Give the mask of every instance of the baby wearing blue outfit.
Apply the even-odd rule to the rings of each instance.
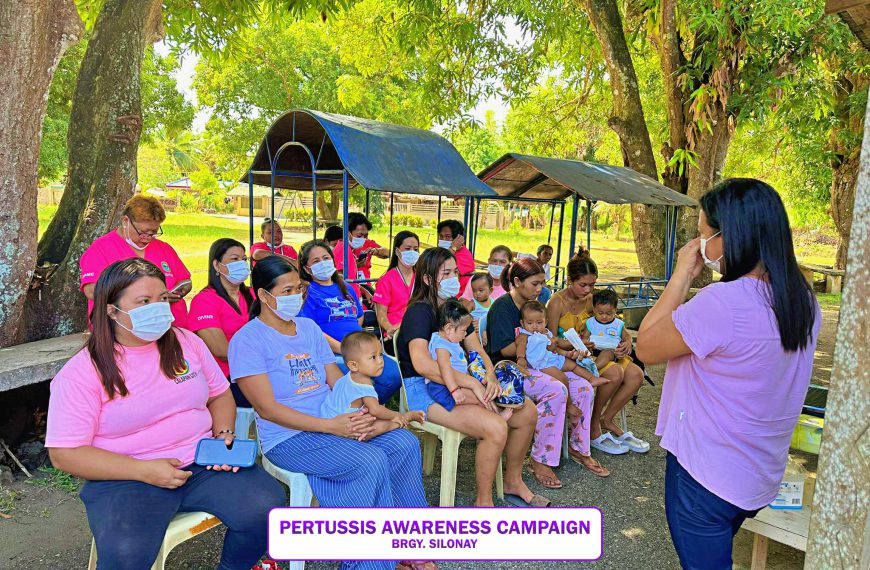
[[[378,401],[378,396],[372,384],[372,378],[380,375],[384,368],[384,360],[380,342],[373,334],[363,331],[356,331],[345,336],[341,344],[341,353],[350,372],[336,381],[321,405],[321,418],[331,418],[365,409],[376,418],[393,422],[399,427],[406,427],[411,421],[424,422],[423,411],[411,411],[401,414],[382,406]]]
[[[599,375],[596,365],[588,355],[577,361],[568,358],[572,351],[563,350],[557,347],[554,341],[552,333],[547,329],[546,316],[546,310],[543,304],[538,301],[528,301],[521,308],[521,326],[517,330],[517,363],[521,366],[527,365],[558,380],[567,385],[568,379],[564,372],[571,372],[589,381],[593,387],[603,383]]]
[[[467,404],[484,406],[473,389],[460,387],[457,379],[459,375],[470,376],[482,384],[486,384],[486,373],[493,370],[492,363],[486,355],[473,352],[468,356],[461,344],[469,333],[469,328],[473,331],[471,313],[458,299],[449,299],[437,310],[437,322],[439,330],[432,334],[429,345],[430,356],[436,360],[444,385],[427,380],[427,390],[434,401],[441,405],[448,411],[452,410],[456,405]],[[510,408],[502,408],[498,412],[505,420],[509,419],[514,411]]]
[[[616,317],[618,297],[614,291],[606,289],[596,292],[593,296],[593,316],[586,320],[584,325],[585,330],[581,331],[581,335],[584,341],[591,341],[595,346],[597,352],[596,359],[596,365],[600,369],[616,359],[614,351],[623,340],[631,341],[631,337],[625,329],[624,322]]]

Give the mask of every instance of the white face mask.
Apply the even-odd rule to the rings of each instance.
[[[443,300],[456,297],[460,290],[460,283],[458,277],[450,277],[439,282],[438,287],[438,297]]]
[[[350,244],[353,249],[358,249],[363,247],[366,241],[366,238],[360,237],[354,237],[350,240]]]
[[[288,321],[297,316],[301,309],[303,304],[303,294],[295,294],[280,296],[276,297],[267,291],[265,292],[276,300],[276,308],[270,308],[277,316],[283,320]]]
[[[250,274],[250,269],[247,262],[243,260],[238,260],[225,264],[221,263],[219,264],[227,268],[228,272],[227,274],[221,273],[229,282],[235,285],[241,284],[247,279]]]
[[[414,266],[420,257],[420,253],[418,251],[410,250],[405,250],[400,252],[400,258],[403,263],[408,266]]]
[[[452,240],[439,240],[438,243],[438,247],[440,247],[446,249],[450,249],[452,244]]]
[[[720,235],[721,232],[718,232],[709,238],[701,238],[700,243],[700,251],[703,259],[706,266],[715,272],[721,274],[721,260],[725,255],[721,256],[715,260],[709,259],[706,254],[706,246],[709,241]]]
[[[505,267],[501,265],[494,265],[490,264],[488,267],[489,274],[495,279],[499,279]]]
[[[135,249],[139,251],[144,251],[151,242],[150,241],[143,246],[136,244],[129,236],[129,223],[124,225],[125,242],[129,245]]]
[[[271,250],[276,250],[280,248],[281,247],[281,243],[276,244],[272,244],[267,241],[265,241],[266,246]]]
[[[151,342],[158,340],[169,330],[174,319],[168,302],[156,302],[140,306],[125,312],[115,305],[115,309],[130,316],[132,328],[128,328],[115,319],[117,324],[141,340]]]
[[[333,259],[326,259],[311,265],[310,270],[313,277],[318,280],[323,281],[329,280],[336,271],[335,265]]]

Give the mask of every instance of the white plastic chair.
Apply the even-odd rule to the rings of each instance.
[[[222,523],[216,516],[203,512],[177,513],[169,524],[162,545],[150,570],[164,570],[167,557],[174,547]],[[97,553],[95,541],[92,541],[88,570],[95,570],[97,563]]]
[[[234,429],[237,438],[244,439],[248,439],[250,436],[251,427],[255,424],[255,414],[253,408],[236,407],[236,419]]]

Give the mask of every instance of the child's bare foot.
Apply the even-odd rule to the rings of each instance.
[[[512,416],[513,412],[513,408],[499,408],[499,412],[498,412],[500,416],[503,420],[508,421]]]

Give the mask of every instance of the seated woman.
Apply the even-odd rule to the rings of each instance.
[[[297,316],[302,304],[303,283],[296,269],[285,259],[270,257],[254,267],[252,279],[256,296],[251,309],[252,319],[230,341],[229,360],[232,377],[254,407],[261,446],[266,457],[278,467],[306,475],[314,493],[323,507],[427,507],[422,481],[421,453],[417,437],[388,420],[378,420],[364,410],[328,418],[320,417],[322,405],[331,389],[342,376],[333,353],[315,321]],[[396,561],[344,562],[342,569],[395,569]]]
[[[251,255],[254,261],[254,265],[261,260],[272,255],[279,255],[294,261],[298,259],[298,255],[295,249],[290,244],[283,244],[283,231],[279,222],[266,217],[261,225],[261,235],[262,241],[254,243],[251,247]]]
[[[493,281],[493,289],[490,296],[492,300],[496,300],[505,294],[506,292],[502,286],[500,279],[502,271],[513,261],[513,253],[507,246],[499,245],[492,249],[489,256],[487,270]],[[474,299],[474,293],[472,289],[471,280],[469,280],[460,298],[470,301]]]
[[[201,339],[187,331],[173,327],[165,278],[158,267],[138,257],[113,263],[102,272],[94,288],[93,331],[86,346],[67,362],[52,382],[46,442],[53,465],[87,481],[80,492],[95,540],[100,569],[149,569],[157,555],[171,519],[179,512],[205,511],[218,517],[227,529],[219,568],[249,570],[266,551],[268,511],[286,503],[282,486],[258,466],[243,469],[220,466],[201,467],[193,464],[197,443],[204,438],[222,438],[229,446],[234,436],[235,406],[222,372]]]
[[[369,238],[369,232],[372,228],[372,224],[364,214],[357,212],[349,213],[347,226],[349,256],[353,256],[356,261],[358,270],[354,278],[371,279],[371,257],[388,258],[390,255],[390,251]],[[341,238],[334,247],[337,268],[343,267],[343,242]]]
[[[340,273],[336,271],[332,250],[322,240],[312,240],[303,245],[300,256],[300,269],[302,279],[308,282],[307,296],[300,314],[314,321],[321,329],[330,349],[335,354],[340,367],[344,374],[348,372],[340,356],[341,342],[347,334],[362,330],[363,308],[355,291],[347,286]],[[400,389],[401,379],[398,367],[393,359],[386,359],[383,374],[373,378],[375,388],[379,396],[380,403],[384,404]]]
[[[591,456],[589,447],[590,417],[594,393],[590,382],[572,372],[564,372],[568,380],[567,386],[552,377],[537,370],[532,370],[524,385],[527,396],[534,401],[538,409],[538,421],[531,453],[531,470],[539,483],[548,488],[558,489],[564,486],[552,469],[560,464],[566,410],[572,422],[569,444],[570,458],[596,475],[606,477],[610,472]],[[509,293],[493,303],[487,317],[488,355],[495,362],[505,359],[514,360],[523,367],[527,366],[526,357],[517,341],[517,328],[521,326],[521,307],[530,301],[535,301],[539,296],[545,280],[543,269],[535,259],[523,258],[512,263],[502,275],[502,284]],[[576,351],[568,353],[567,358],[575,361],[580,355]]]
[[[235,333],[248,322],[248,310],[252,302],[252,296],[245,282],[250,274],[250,270],[244,246],[239,242],[230,238],[221,238],[213,243],[209,252],[209,284],[194,297],[191,303],[188,319],[188,329],[194,332],[204,341],[215,358],[224,376],[229,379],[229,367],[227,359],[228,344]],[[230,384],[232,394],[237,406],[250,408],[250,404],[235,384]]]
[[[614,351],[616,360],[605,365],[598,372],[611,381],[597,388],[592,411],[590,433],[592,447],[609,454],[622,454],[631,451],[643,453],[649,450],[649,444],[629,432],[625,432],[613,421],[616,415],[639,390],[643,382],[643,371],[631,360],[632,343],[630,339],[622,341]],[[569,349],[574,348],[564,336],[566,330],[573,328],[580,333],[585,323],[593,314],[592,304],[595,284],[598,277],[598,268],[587,251],[581,250],[567,265],[567,287],[553,295],[547,306],[547,321],[549,330],[558,338],[557,344],[560,348]],[[595,344],[590,342],[588,348],[593,349]]]
[[[392,338],[398,329],[408,304],[414,283],[414,266],[419,258],[419,237],[411,231],[400,231],[394,238],[392,254],[387,271],[377,282],[373,299],[379,325],[384,335],[384,339],[392,344]]]
[[[430,355],[429,344],[433,334],[438,330],[436,312],[439,306],[459,292],[459,277],[455,257],[447,248],[430,248],[423,253],[415,267],[415,281],[413,293],[396,340],[396,350],[404,378],[409,409],[424,411],[429,421],[461,432],[479,440],[476,452],[476,477],[477,489],[476,506],[493,506],[492,487],[499,461],[505,453],[504,491],[506,500],[526,506],[549,506],[549,499],[533,493],[522,480],[522,466],[528,451],[537,418],[536,408],[528,403],[516,410],[507,422],[498,415],[492,401],[500,395],[501,388],[496,378],[489,374],[485,385],[469,375],[457,373],[453,376],[458,385],[471,391],[484,408],[476,406],[458,406],[449,411],[433,400],[427,389],[426,380],[444,385],[437,361]],[[469,334],[463,341],[464,348],[470,351],[483,352],[476,334]]]

